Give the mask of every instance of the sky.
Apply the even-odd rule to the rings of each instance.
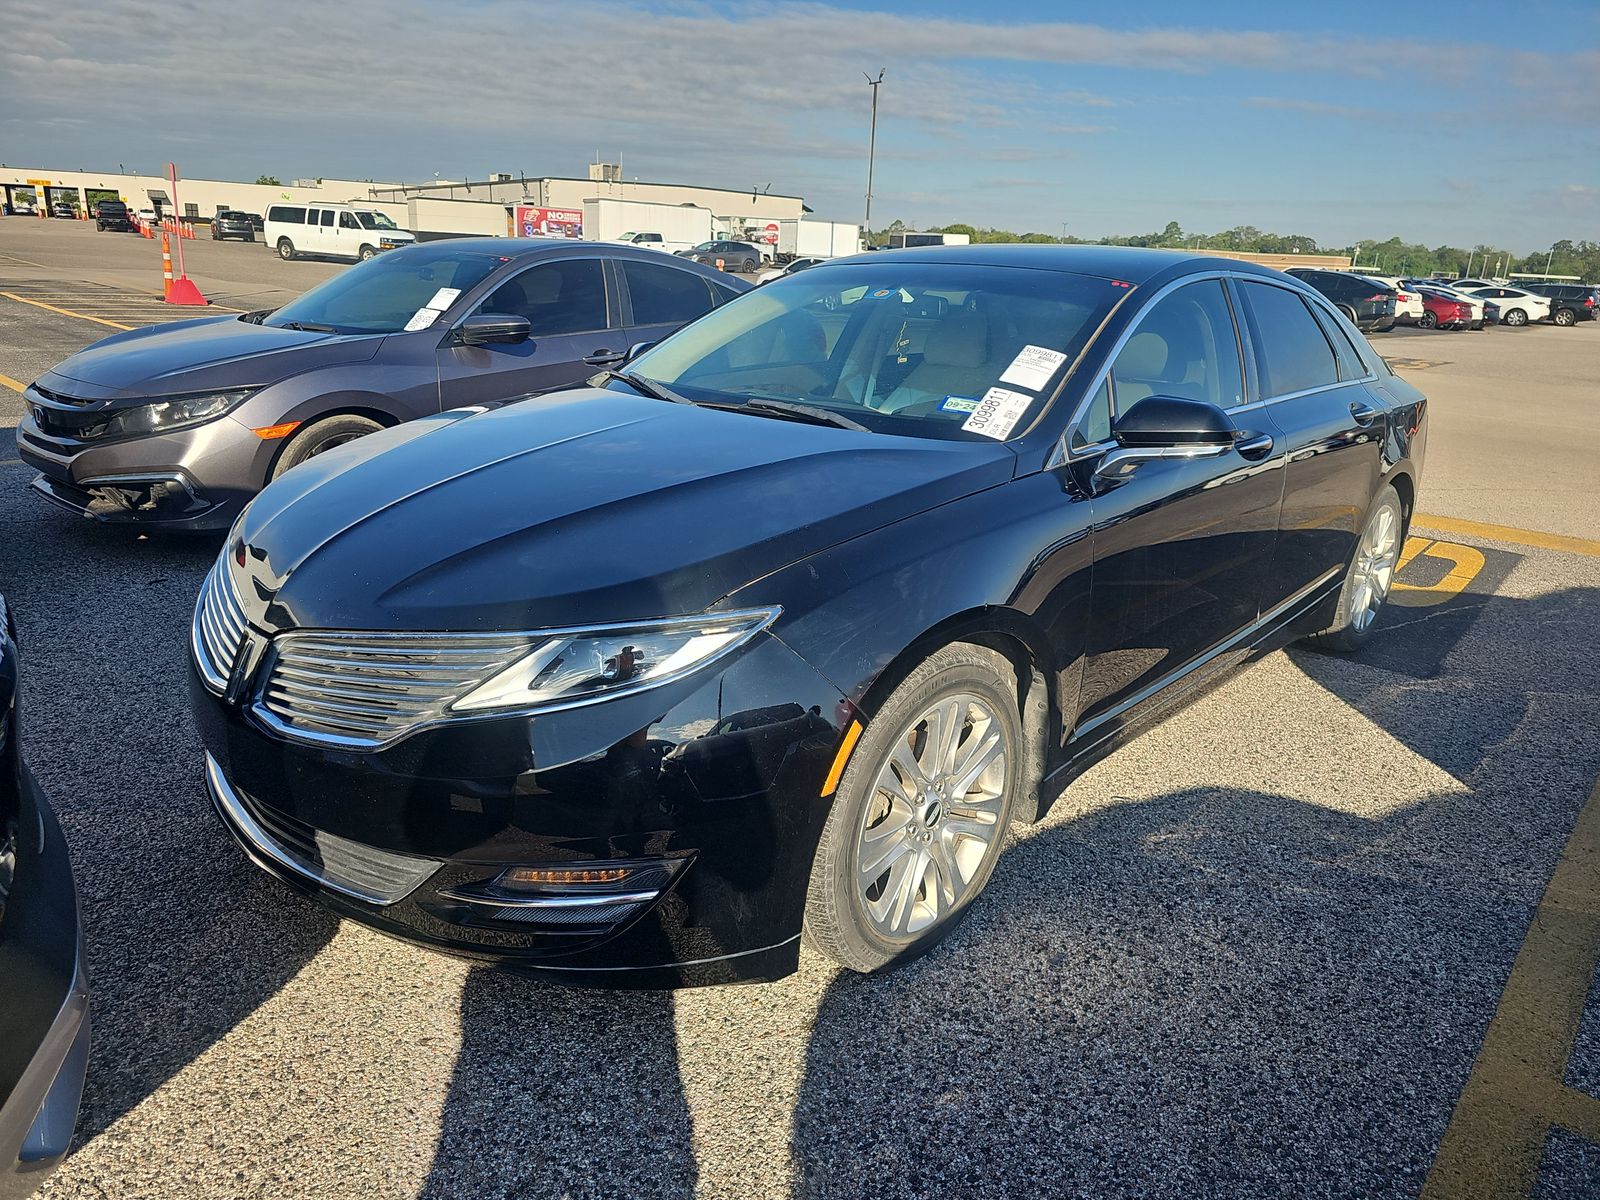
[[[190,177],[484,178],[491,172],[581,176],[598,153],[634,178],[802,194],[820,218],[863,219],[870,74],[882,70],[872,225],[954,223],[1090,237],[1159,231],[1170,219],[1201,233],[1243,225],[1311,236],[1328,248],[1394,235],[1430,245],[1486,243],[1526,253],[1560,238],[1600,240],[1600,4],[1593,0],[1304,4],[1141,0],[1141,4],[884,0],[861,4],[644,0],[284,0],[245,6],[177,0],[6,0],[0,58],[0,160],[15,166],[158,171],[171,159]]]

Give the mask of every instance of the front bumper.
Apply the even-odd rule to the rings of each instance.
[[[35,413],[44,403],[32,386],[24,392],[24,410],[17,429],[18,456],[40,473],[31,486],[38,496],[83,517],[106,523],[135,523],[191,532],[226,531],[242,507],[263,485],[279,442],[265,442],[228,414],[205,423],[171,432],[108,442],[86,441],[45,431]]]
[[[662,987],[772,979],[794,970],[811,860],[830,804],[819,795],[838,743],[843,697],[777,639],[763,635],[716,672],[650,692],[540,716],[469,722],[423,730],[384,750],[354,751],[287,741],[242,707],[219,700],[191,673],[196,719],[208,753],[207,776],[213,802],[230,833],[261,868],[340,913],[432,948],[586,985]],[[466,901],[511,866],[587,866],[618,862],[645,863],[652,886],[606,907],[545,902],[499,908]]]
[[[75,886],[62,831],[26,769],[22,773],[22,829],[29,853],[19,854],[18,884],[7,904],[5,940],[0,943],[0,1080],[12,1082],[8,1094],[0,1094],[0,1200],[18,1200],[32,1193],[66,1153],[74,1129],[86,1071],[90,1034],[87,981]]]

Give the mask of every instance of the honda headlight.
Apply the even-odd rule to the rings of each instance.
[[[563,707],[620,696],[668,684],[734,651],[774,622],[782,609],[766,608],[550,633],[518,659],[450,704],[449,712],[464,714]]]
[[[203,423],[219,417],[236,408],[252,395],[255,389],[236,389],[186,396],[179,396],[140,405],[115,412],[100,426],[91,431],[85,430],[82,436],[115,437],[154,434]]]

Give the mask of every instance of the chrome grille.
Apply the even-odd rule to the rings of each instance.
[[[288,736],[316,742],[375,748],[443,715],[446,706],[544,640],[527,634],[353,634],[304,632],[275,638],[270,670],[256,712]]]
[[[245,614],[223,554],[208,574],[198,597],[192,625],[191,645],[196,665],[207,688],[218,695],[224,693],[247,626]]]

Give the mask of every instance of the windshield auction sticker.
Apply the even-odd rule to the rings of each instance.
[[[417,310],[404,327],[405,333],[429,328],[441,314],[439,311],[426,307]]]
[[[991,387],[973,412],[962,425],[962,429],[998,440],[1004,440],[1026,411],[1033,401],[1033,397],[998,387]]]
[[[1018,385],[1037,391],[1043,389],[1066,358],[1065,354],[1045,347],[1027,344],[1016,356],[1000,377],[1000,382]]]

